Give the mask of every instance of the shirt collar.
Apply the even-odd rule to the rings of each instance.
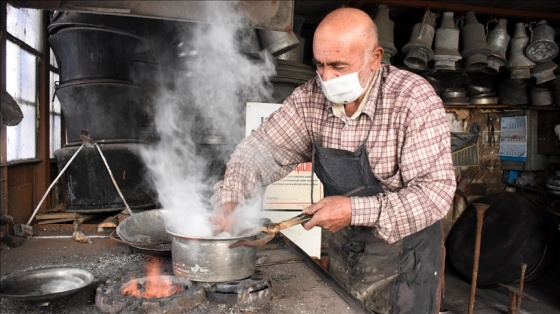
[[[359,117],[362,112],[372,117],[374,111],[374,107],[370,104],[368,106],[368,102],[372,99],[374,106],[380,88],[376,88],[377,92],[372,93],[372,92],[374,86],[378,86],[377,82],[380,84],[382,75],[384,71],[379,74],[380,68],[375,73],[373,79],[369,83],[363,98],[360,103],[355,113],[350,117],[346,117],[345,111],[344,104],[337,104],[329,102],[332,112],[335,116],[340,118],[346,121],[353,120]],[[373,94],[374,98],[372,98],[372,94]]]

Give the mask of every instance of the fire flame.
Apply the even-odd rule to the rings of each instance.
[[[121,291],[124,296],[133,296],[137,298],[144,298],[148,299],[157,298],[165,298],[179,293],[185,290],[183,285],[172,282],[171,276],[161,276],[162,261],[158,260],[149,260],[146,266],[147,277],[140,279],[134,279],[130,281],[122,287]]]

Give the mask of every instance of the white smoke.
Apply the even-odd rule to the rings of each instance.
[[[209,204],[213,185],[218,179],[215,175],[217,169],[211,169],[210,156],[227,160],[232,149],[243,138],[245,103],[249,101],[264,101],[271,98],[269,77],[275,74],[272,58],[268,52],[262,51],[256,55],[249,55],[240,50],[250,39],[251,31],[246,30],[242,15],[236,8],[236,1],[211,1],[206,14],[215,15],[207,20],[228,22],[207,24],[185,23],[178,47],[179,61],[174,90],[162,89],[155,98],[154,117],[159,141],[145,148],[141,153],[157,192],[160,203],[168,212],[168,229],[180,234],[198,237],[210,237],[212,233],[208,218],[212,210]],[[252,205],[235,210],[241,227],[250,227],[247,223],[248,218],[258,216],[259,202],[247,202]],[[219,143],[210,143],[210,155],[201,150],[201,142],[216,138]]]

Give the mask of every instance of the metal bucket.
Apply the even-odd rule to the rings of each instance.
[[[526,47],[525,52],[526,56],[530,59],[535,62],[544,62],[553,60],[557,55],[559,51],[559,47],[554,40],[555,35],[555,31],[552,27],[548,26],[546,20],[541,20],[536,28],[531,30],[531,43]]]
[[[462,27],[461,31],[463,43],[463,49],[461,52],[467,70],[471,70],[473,71],[480,70],[486,67],[488,63],[488,57],[492,52],[486,42],[485,29],[484,25],[478,22],[474,12],[467,12],[465,16],[465,25]]]
[[[530,93],[531,100],[531,104],[534,106],[541,106],[552,105],[553,103],[553,96],[550,88],[532,87]]]
[[[173,271],[175,275],[189,280],[203,282],[225,282],[243,279],[249,277],[255,272],[256,264],[256,247],[242,246],[231,248],[229,246],[234,243],[241,240],[254,240],[259,232],[243,236],[225,237],[214,237],[208,238],[194,237],[178,234],[168,230],[172,237],[172,257]]]
[[[273,56],[277,56],[282,54],[295,48],[300,44],[298,38],[294,32],[287,32],[271,30],[266,30],[258,29],[257,32],[261,47],[268,50]]]

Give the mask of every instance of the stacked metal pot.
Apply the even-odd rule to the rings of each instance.
[[[48,30],[50,35],[48,41],[56,58],[59,70],[59,82],[54,93],[60,101],[67,132],[67,145],[54,152],[59,169],[63,168],[81,144],[80,131],[84,129],[89,131],[95,142],[99,144],[126,200],[132,207],[153,207],[153,192],[144,178],[144,167],[136,151],[143,140],[142,125],[146,115],[145,93],[141,86],[134,84],[133,69],[133,56],[149,49],[148,42],[136,35],[131,27],[132,23],[128,18],[72,12],[53,12]],[[65,172],[63,187],[66,197],[68,211],[81,212],[97,212],[118,210],[124,206],[96,149],[83,149]]]
[[[298,86],[304,83],[316,75],[314,68],[303,63],[304,58],[305,40],[300,34],[304,21],[302,16],[294,15],[293,28],[291,32],[287,32],[264,30],[257,30],[258,40],[257,45],[264,49],[268,50],[275,58],[276,64],[276,75],[272,76],[271,80],[273,87],[272,101],[278,103],[282,103],[294,90]]]

